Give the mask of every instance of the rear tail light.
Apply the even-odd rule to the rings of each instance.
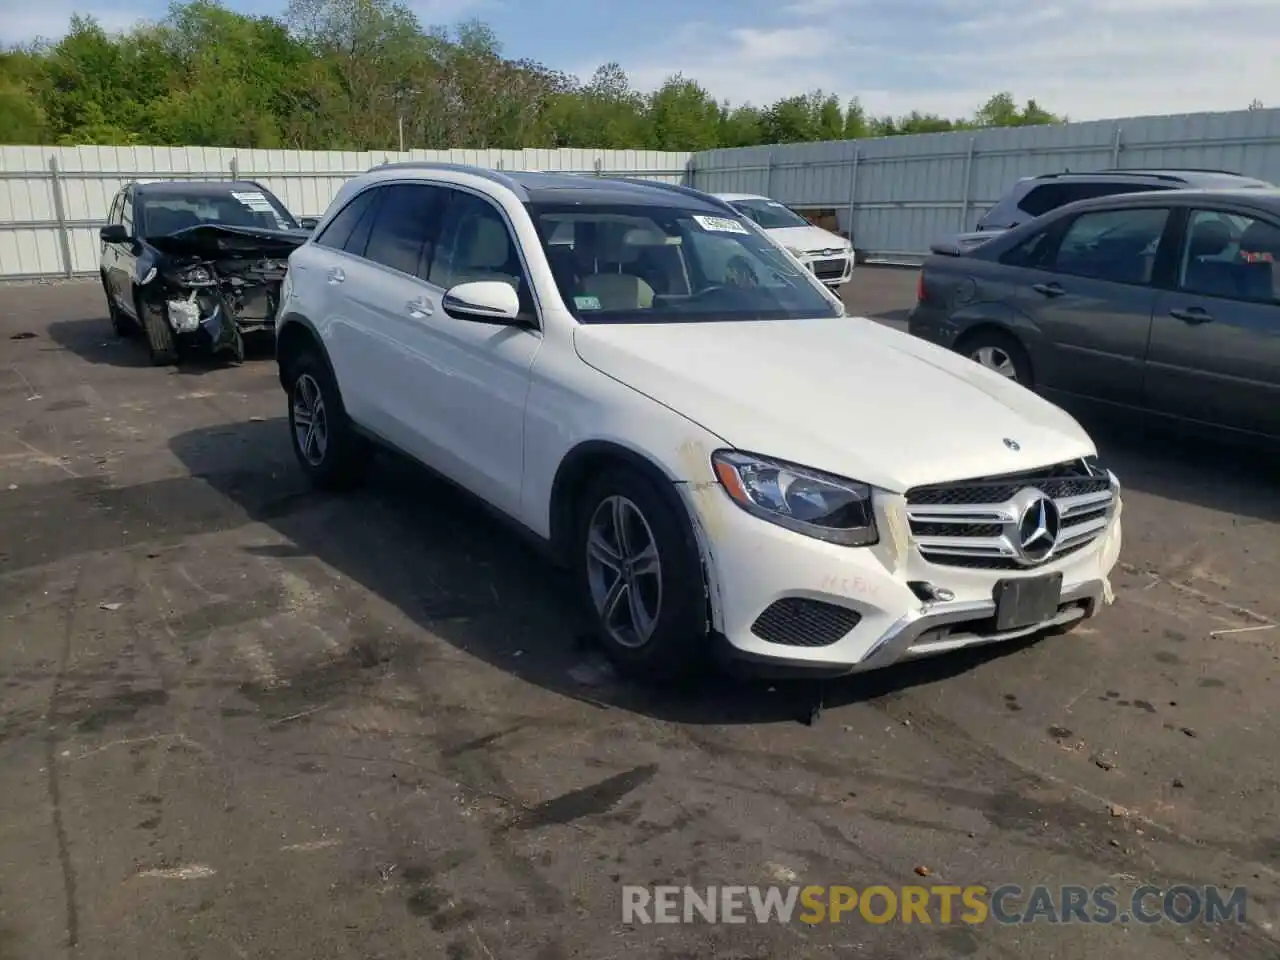
[[[923,271],[919,272],[917,286],[917,301],[923,303],[926,299],[925,281]]]

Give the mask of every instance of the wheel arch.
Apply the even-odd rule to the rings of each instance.
[[[568,561],[577,503],[592,478],[612,466],[628,466],[638,470],[652,481],[670,505],[687,513],[684,503],[674,488],[677,478],[650,456],[616,441],[597,439],[579,442],[563,457],[553,479],[550,497],[549,530],[551,546],[556,556],[564,562]]]
[[[288,312],[281,321],[278,327],[275,343],[275,351],[280,385],[287,391],[289,387],[288,377],[289,361],[308,348],[313,349],[319,356],[336,384],[337,380],[331,361],[322,339],[311,320],[304,315],[296,312]]]

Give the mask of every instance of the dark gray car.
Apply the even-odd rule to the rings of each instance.
[[[1076,398],[1212,426],[1280,438],[1280,234],[1280,189],[1186,190],[1134,194],[1072,203],[963,253],[932,255],[922,266],[917,304],[909,318],[910,333],[953,349],[1037,391],[1063,401]]]

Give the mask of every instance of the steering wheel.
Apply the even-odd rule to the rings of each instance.
[[[739,254],[731,257],[726,264],[725,277],[726,285],[741,288],[754,287],[759,285],[759,277],[750,262],[743,256]]]

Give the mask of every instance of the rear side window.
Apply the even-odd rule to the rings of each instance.
[[[1042,266],[1051,250],[1051,230],[1043,230],[1008,250],[999,256],[999,262],[1007,266],[1033,268]]]
[[[363,236],[367,234],[367,230],[356,231],[363,220],[366,224],[371,217],[375,190],[366,190],[351,201],[336,215],[314,241],[318,245],[334,249],[344,250],[358,256],[363,255]],[[356,249],[352,241],[359,238],[359,249]]]
[[[1146,284],[1150,282],[1156,256],[1169,214],[1168,208],[1128,208],[1084,213],[1075,218],[1063,236],[1055,258],[1054,269],[1059,272],[1092,279],[1131,284]]]
[[[382,201],[375,215],[364,256],[368,259],[408,275],[426,279],[439,229],[444,191],[440,188],[423,184],[395,184],[381,189]]]

